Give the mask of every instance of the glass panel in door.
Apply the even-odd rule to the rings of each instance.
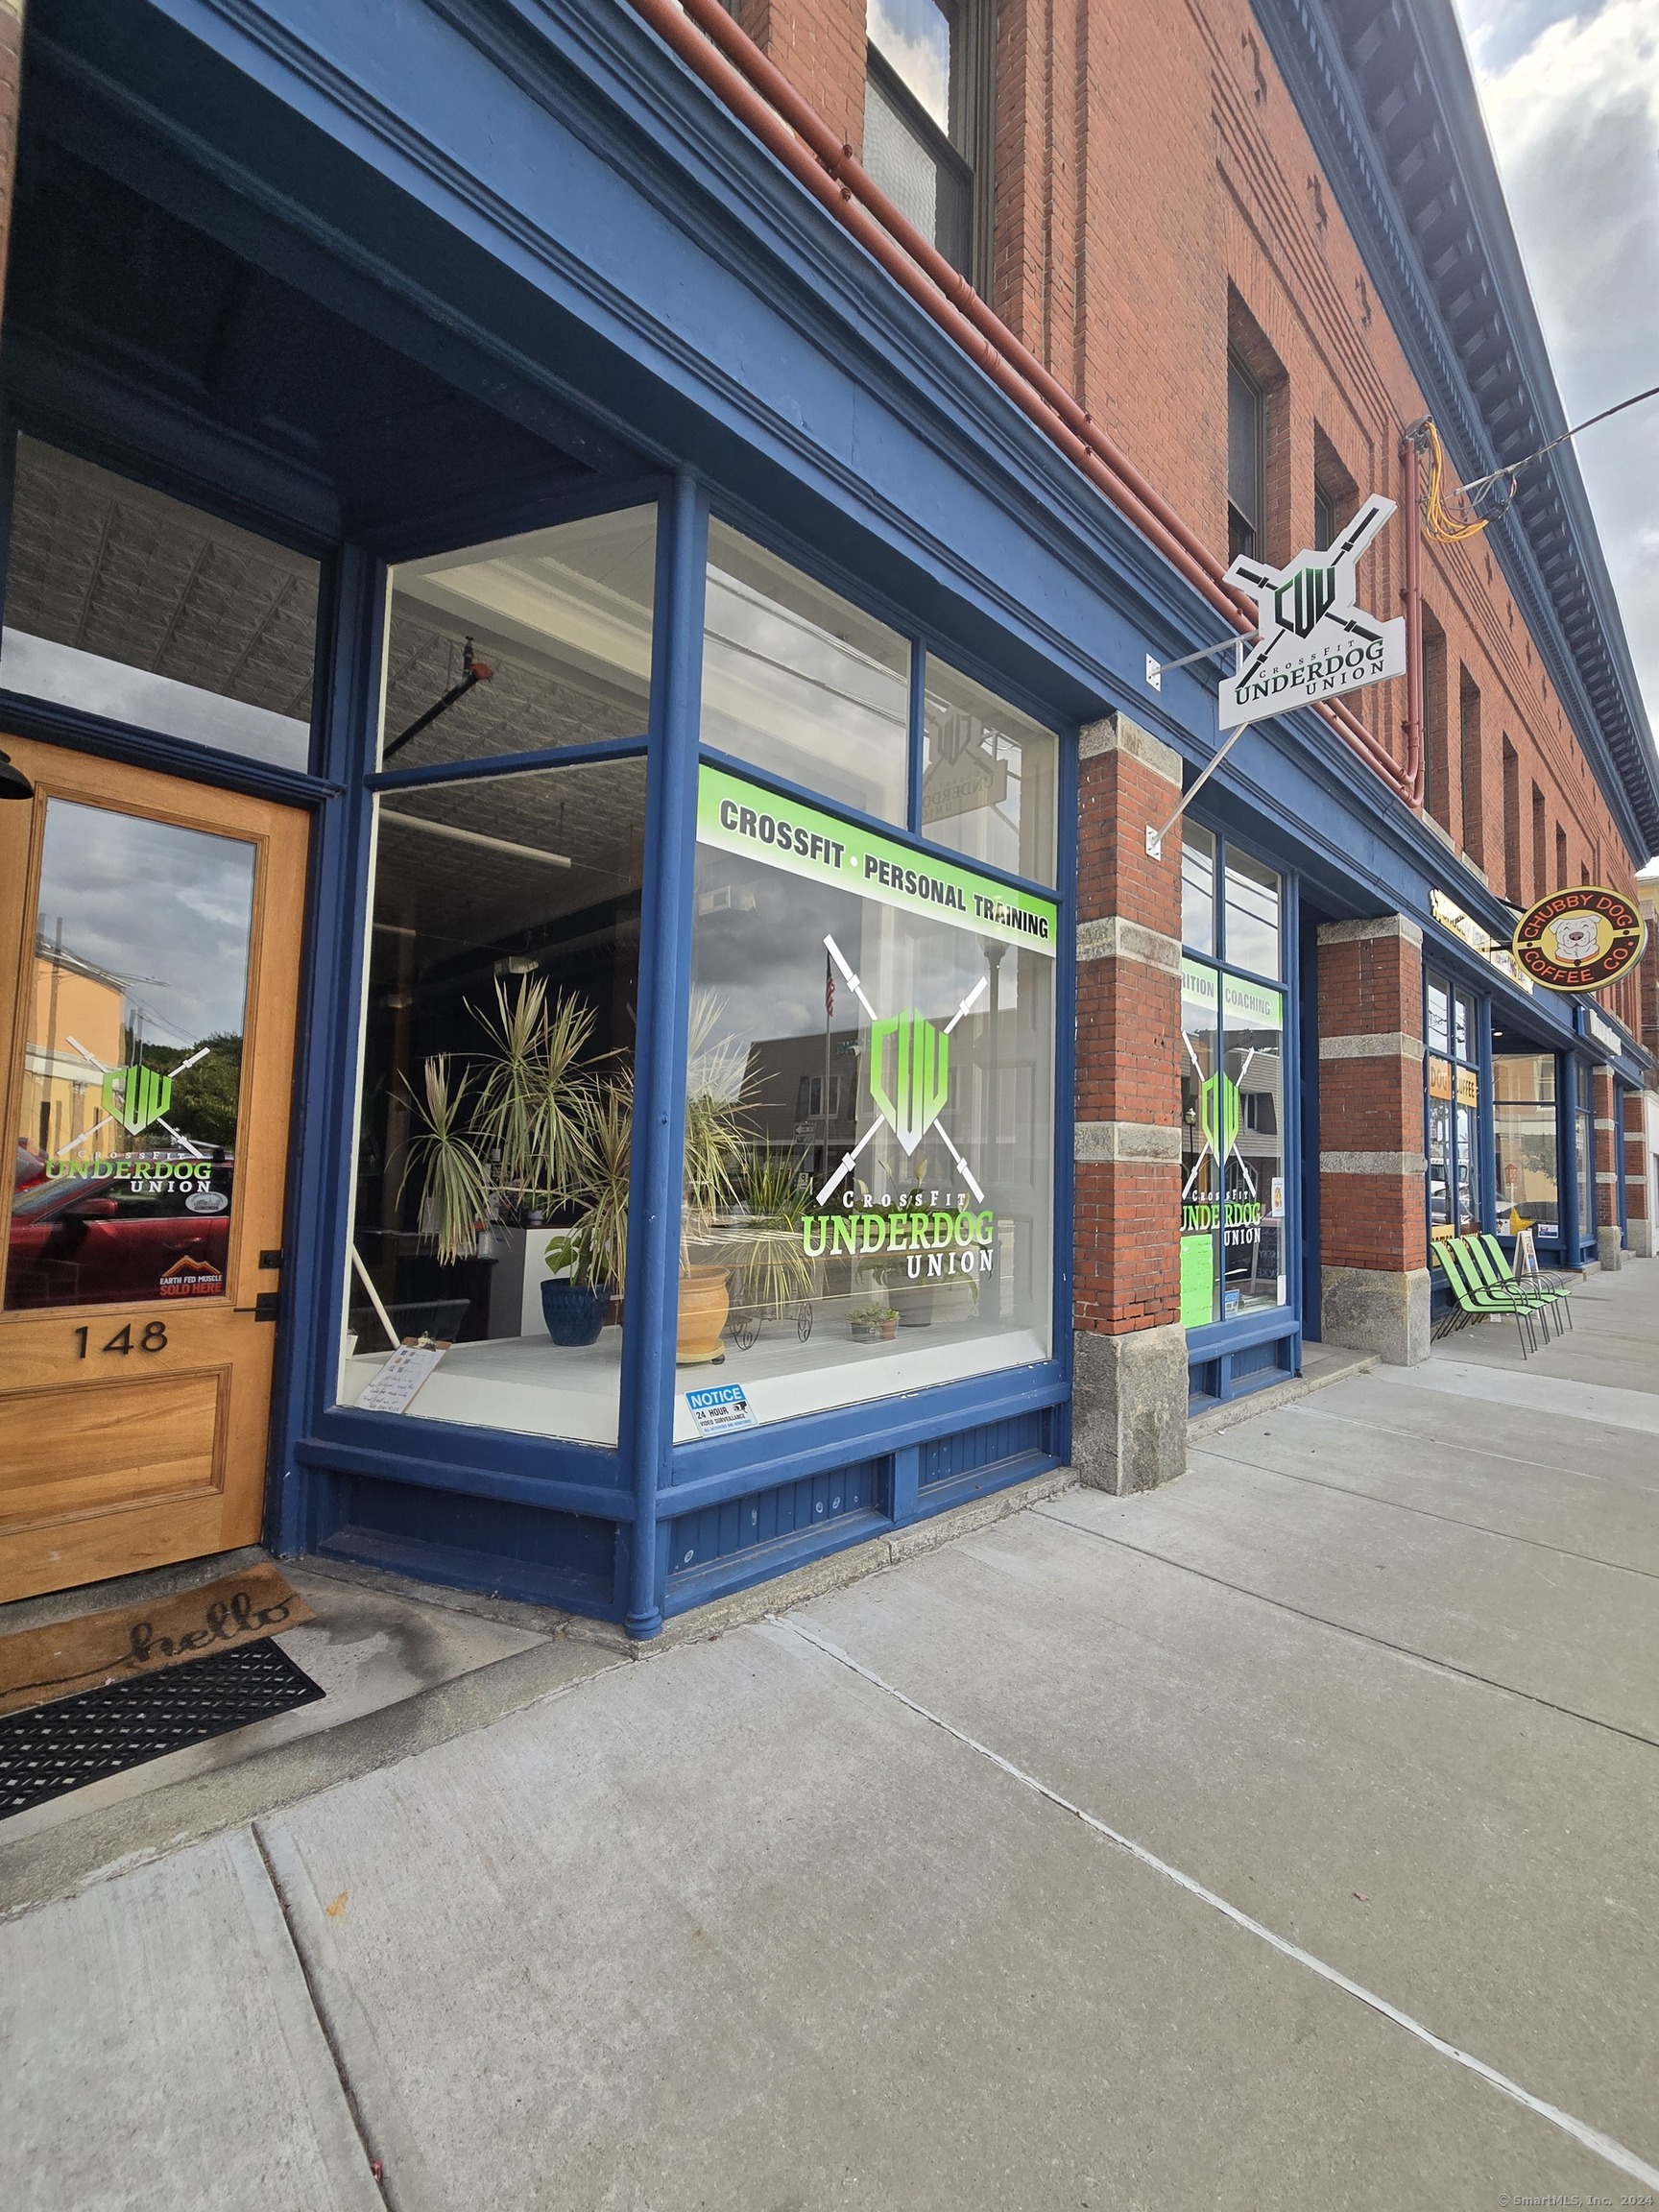
[[[47,803],[29,987],[25,997],[12,1208],[4,1301],[7,1310],[224,1297],[234,1182],[256,853],[249,841],[53,796]]]

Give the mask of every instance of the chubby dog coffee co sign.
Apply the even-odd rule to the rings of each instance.
[[[1642,956],[1646,927],[1638,907],[1621,893],[1602,886],[1587,885],[1559,891],[1537,901],[1518,922],[1512,942],[1515,957],[1527,974],[1549,988],[1565,993],[1595,992],[1615,981]]]

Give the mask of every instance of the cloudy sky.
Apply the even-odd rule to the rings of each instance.
[[[1468,40],[1488,127],[1570,423],[1659,382],[1659,5],[1650,0],[1455,0]],[[1659,403],[1658,398],[1591,430],[1575,442],[1652,723],[1659,728]]]

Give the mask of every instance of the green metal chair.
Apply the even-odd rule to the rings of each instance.
[[[1527,1300],[1512,1291],[1496,1291],[1479,1280],[1467,1256],[1459,1250],[1457,1239],[1439,1239],[1431,1245],[1452,1290],[1463,1321],[1482,1320],[1495,1315],[1510,1314],[1516,1319],[1524,1358],[1537,1348],[1533,1325],[1536,1309]]]
[[[1487,1286],[1498,1291],[1512,1287],[1546,1314],[1556,1309],[1557,1334],[1562,1334],[1561,1317],[1564,1312],[1568,1326],[1572,1326],[1571,1286],[1550,1276],[1519,1278],[1495,1236],[1479,1233],[1463,1239],[1470,1257]]]

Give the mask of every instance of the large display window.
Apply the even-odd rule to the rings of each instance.
[[[646,786],[645,750],[502,773],[502,759],[644,731],[649,711],[654,510],[634,510],[427,562],[393,575],[381,779],[377,788],[357,1143],[338,1402],[428,1419],[613,1447],[618,1435]],[[419,1365],[393,1358],[400,1346],[421,1353]]]
[[[1474,998],[1431,973],[1426,979],[1425,1121],[1428,1208],[1431,1237],[1462,1236],[1481,1228],[1483,1216],[1479,1116],[1480,1100],[1478,1010]]]
[[[1275,872],[1190,823],[1183,830],[1183,934],[1190,949],[1182,962],[1182,1177],[1180,1232],[1181,1319],[1189,1329],[1246,1317],[1288,1304],[1286,1162],[1285,1155],[1285,993],[1275,986],[1282,955],[1282,885]],[[1264,977],[1235,973],[1223,960],[1262,962]]]
[[[702,691],[702,743],[872,815],[902,826],[907,812],[910,641],[728,526],[716,520],[709,527]]]
[[[676,1434],[696,1434],[689,1394],[707,1382],[739,1386],[745,1415],[758,1424],[1046,1359],[1052,1354],[1054,1036],[1058,928],[1055,903],[705,763],[701,775],[688,1061]]]
[[[1552,1243],[1559,1241],[1559,1206],[1556,1060],[1553,1054],[1499,1053],[1493,1057],[1496,1190],[1510,1225],[1531,1228],[1537,1238]]]
[[[674,1362],[676,1440],[841,1407],[1049,1360],[1053,1355],[1058,754],[1054,733],[718,523],[709,536],[688,998],[683,1036],[685,1126],[676,1278],[665,1339],[641,1357]],[[638,510],[424,561],[393,576],[354,1184],[338,1403],[369,1410],[613,1448],[619,1441],[623,1336],[646,1309],[628,1285],[648,742],[652,565],[651,516]],[[925,710],[932,744],[912,766],[912,721]]]

